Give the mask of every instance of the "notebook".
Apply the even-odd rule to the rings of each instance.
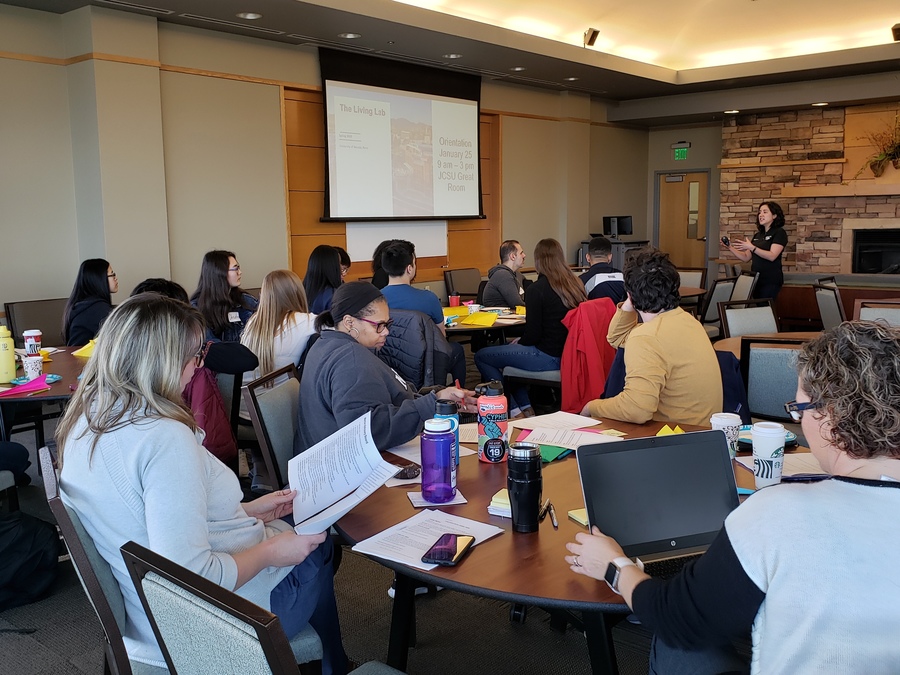
[[[720,431],[703,431],[676,435],[635,439],[579,447],[576,454],[589,523],[618,541],[627,556],[651,562],[703,552],[716,537],[726,517],[738,504],[733,468],[724,434]]]

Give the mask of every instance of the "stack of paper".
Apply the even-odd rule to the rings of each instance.
[[[508,490],[504,488],[498,491],[493,497],[487,509],[490,514],[493,515],[502,517],[511,518],[511,509]]]

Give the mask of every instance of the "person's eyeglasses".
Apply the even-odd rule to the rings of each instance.
[[[802,402],[792,401],[784,404],[785,411],[789,414],[794,421],[799,422],[802,420],[803,414],[804,411],[818,408],[819,404],[815,402]]]
[[[195,355],[194,360],[196,368],[202,367],[204,361],[210,346],[213,342],[207,342],[202,344]]]
[[[383,333],[386,329],[390,329],[394,322],[393,319],[387,321],[377,322],[366,319],[362,317],[356,317],[360,320],[371,325],[375,327],[375,331],[379,334]]]
[[[107,275],[108,278],[117,278],[117,274],[115,272],[111,272],[113,273]]]
[[[340,270],[341,272],[341,277],[344,277],[348,273],[350,268],[345,266],[341,266]]]
[[[241,271],[241,267],[240,265],[236,265],[233,267],[231,267],[227,270],[230,272],[239,272]]]

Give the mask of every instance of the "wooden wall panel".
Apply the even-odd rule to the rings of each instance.
[[[315,147],[324,147],[324,110],[321,103],[296,101],[285,99],[285,123],[286,141],[288,145]]]
[[[340,234],[300,236],[291,236],[291,258],[292,262],[291,266],[292,270],[302,278],[305,274],[308,261],[310,254],[315,247],[324,244],[346,248],[346,236],[342,233]]]
[[[499,242],[495,241],[498,237],[494,231],[486,229],[484,230],[474,230],[448,231],[448,244],[449,254],[448,259],[449,269],[469,267],[477,267],[484,273],[498,262]]]
[[[310,192],[290,191],[289,196],[289,215],[292,235],[326,235],[345,234],[345,224],[341,222],[321,222],[323,210],[323,192]]]

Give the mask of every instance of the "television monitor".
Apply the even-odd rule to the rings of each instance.
[[[630,235],[633,233],[632,216],[603,216],[603,232],[604,236],[616,238],[620,235]]]

